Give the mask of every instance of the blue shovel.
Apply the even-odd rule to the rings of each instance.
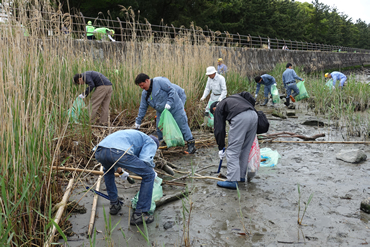
[[[217,173],[220,173],[222,163],[223,159],[220,159],[219,165]],[[223,148],[223,152],[225,152],[225,148]]]
[[[93,189],[90,189],[90,187],[86,186],[86,189],[91,191],[100,196],[108,200],[109,200],[109,199],[108,195],[105,194],[100,192]],[[119,200],[118,200],[120,204],[123,204],[123,202]]]

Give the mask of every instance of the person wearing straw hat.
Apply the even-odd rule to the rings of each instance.
[[[223,63],[223,59],[221,58],[219,58],[218,61],[217,70],[218,74],[222,75],[226,75],[227,70],[227,66]]]
[[[87,71],[82,74],[78,73],[73,76],[74,83],[78,85],[87,84],[88,86],[84,94],[80,94],[78,97],[82,99],[88,96],[90,92],[94,91],[91,98],[91,121],[95,122],[96,117],[98,109],[101,107],[101,111],[100,122],[101,125],[108,125],[109,106],[112,94],[113,93],[112,84],[109,79],[102,74],[98,72],[94,71]]]
[[[325,74],[325,78],[329,78],[329,79],[331,78],[333,82],[333,88],[335,88],[336,82],[338,79],[340,82],[340,86],[338,86],[342,89],[344,85],[345,84],[347,79],[346,75],[343,74],[343,73],[335,71],[334,71],[330,73],[327,73]]]
[[[151,206],[153,186],[156,174],[154,170],[155,165],[153,159],[159,146],[159,142],[157,138],[151,135],[149,136],[137,130],[131,130],[121,130],[109,135],[105,138],[94,148],[95,154],[95,158],[101,163],[104,168],[104,179],[110,202],[110,215],[116,215],[121,209],[121,205],[118,199],[118,194],[114,174],[117,168],[124,168],[142,177],[139,196],[136,208],[131,217],[130,224],[135,225],[142,224],[144,220],[147,224],[154,221],[154,216],[148,213]]]
[[[214,66],[208,66],[206,70],[206,74],[208,77],[205,89],[203,94],[200,100],[204,101],[210,92],[212,91],[211,95],[207,104],[207,106],[205,110],[205,116],[206,118],[209,114],[210,110],[209,106],[214,102],[224,100],[222,99],[226,98],[227,92],[226,82],[224,77],[222,75],[218,74]],[[205,118],[205,122],[207,121]]]
[[[86,36],[88,40],[92,40],[94,36],[94,33],[93,33],[95,29],[95,28],[96,27],[92,26],[92,22],[90,21],[88,21],[86,28]]]

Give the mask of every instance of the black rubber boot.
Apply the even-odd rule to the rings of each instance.
[[[195,141],[196,140],[192,139],[188,141],[187,142],[187,149],[186,153],[190,154],[194,154],[196,150],[195,145]]]
[[[267,105],[268,101],[268,98],[265,98],[264,103],[260,105],[263,106]]]
[[[290,98],[286,98],[286,102],[284,104],[288,107],[290,104]]]

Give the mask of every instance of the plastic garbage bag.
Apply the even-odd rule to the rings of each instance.
[[[214,126],[214,115],[210,112],[209,111],[209,116],[206,118],[208,118],[207,123],[207,127],[209,127],[213,128]],[[208,108],[210,108],[210,105],[216,101],[210,101],[208,104]]]
[[[155,177],[153,188],[151,205],[150,209],[148,213],[153,215],[156,208],[156,206],[155,202],[159,200],[163,197],[163,190],[161,185],[162,181],[162,179],[157,176],[158,177]],[[139,191],[135,196],[135,197],[131,199],[132,207],[134,209],[136,209],[136,206],[138,201],[139,195]]]
[[[72,107],[68,110],[68,114],[70,117],[70,121],[75,123],[79,122],[80,117],[82,117],[84,113],[85,108],[86,106],[82,98],[77,97],[75,101],[73,102]]]
[[[265,161],[262,161],[260,165],[260,166],[265,167],[272,167],[277,165],[279,157],[280,158],[281,158],[280,154],[276,151],[274,151],[269,148],[263,148],[260,150],[261,158],[261,159],[265,159]]]
[[[329,79],[325,85],[325,88],[328,89],[330,90],[328,91],[333,91],[331,90],[335,87],[333,85],[333,81],[331,78],[330,81]]]
[[[272,99],[274,104],[276,104],[280,103],[280,96],[277,88],[276,85],[272,85],[271,88]]]
[[[309,98],[308,92],[307,91],[304,85],[304,82],[306,81],[301,81],[297,83],[297,86],[300,92],[295,98],[296,101],[299,101],[304,99]]]
[[[259,147],[257,135],[256,135],[250,152],[248,160],[247,177],[248,181],[250,181],[257,173],[259,169],[260,165],[260,149]]]
[[[163,135],[163,138],[167,145],[167,147],[182,146],[186,145],[185,144],[185,140],[184,142],[183,136],[175,120],[170,112],[166,109],[161,113],[161,115],[160,120],[158,126],[158,128],[162,131]]]

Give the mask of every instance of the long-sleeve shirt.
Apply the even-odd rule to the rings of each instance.
[[[82,72],[82,76],[83,80],[88,86],[85,92],[85,96],[89,96],[87,95],[96,87],[98,87],[104,85],[112,85],[112,84],[107,77],[100,73],[95,71],[88,71],[83,73]]]
[[[212,101],[214,101],[221,100],[225,98],[227,94],[227,90],[225,78],[223,76],[216,73],[215,77],[212,80],[209,76],[208,78],[204,92],[202,98],[203,98],[207,97],[211,90],[212,90],[211,98],[213,98]]]
[[[260,90],[261,84],[265,86],[269,87],[274,84],[276,83],[276,81],[274,77],[270,75],[266,74],[265,74],[261,76],[262,80],[259,84],[258,82],[257,85],[256,94],[258,94],[259,90]]]
[[[226,74],[227,70],[227,66],[226,65],[222,63],[221,65],[217,65],[217,72],[220,74]]]
[[[294,80],[298,80],[302,81],[303,79],[297,76],[296,72],[293,69],[287,68],[284,72],[282,76],[282,80],[283,80],[284,87],[286,87],[286,84],[292,83],[293,82],[297,82]]]
[[[157,149],[157,145],[152,138],[145,134],[139,131],[135,130],[121,130],[109,135],[104,139],[95,147],[94,146],[94,151],[98,147],[112,148],[124,151],[128,150],[127,153],[128,154],[137,156],[138,158],[146,163],[151,167],[155,166],[153,159],[155,155]]]
[[[335,71],[334,71],[330,73],[332,77],[333,82],[333,86],[335,86],[337,80],[341,81],[343,79],[347,79],[346,75],[343,74],[343,73]]]
[[[226,127],[226,120],[230,122],[231,119],[243,111],[254,110],[255,103],[255,99],[253,97],[250,93],[244,91],[240,93],[232,95],[228,97],[223,100],[218,104],[214,113],[214,135],[220,151],[225,147]]]

